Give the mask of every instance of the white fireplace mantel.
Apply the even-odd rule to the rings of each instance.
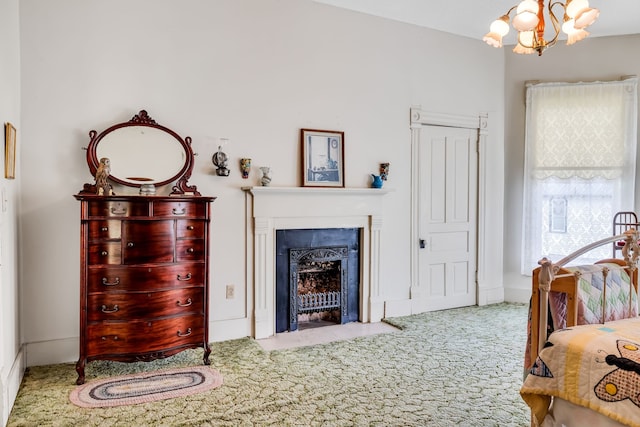
[[[388,189],[354,188],[265,187],[243,187],[246,199],[247,239],[247,282],[253,285],[253,294],[249,293],[248,307],[252,308],[252,332],[255,339],[266,338],[275,334],[275,231],[287,229],[340,228],[361,228],[360,321],[365,323],[380,321],[384,314],[384,303],[381,299],[379,278],[380,260],[381,234],[383,220],[383,196],[389,193]]]

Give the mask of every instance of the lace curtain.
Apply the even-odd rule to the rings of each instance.
[[[634,190],[637,135],[637,77],[621,81],[585,83],[552,83],[528,84],[526,90],[526,125],[523,212],[523,224],[522,273],[529,275],[544,255],[555,261],[587,244],[611,235],[613,215],[621,210],[634,210]],[[588,254],[576,262],[585,263],[611,256],[611,247],[607,245]]]

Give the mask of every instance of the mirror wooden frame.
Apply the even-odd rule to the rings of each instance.
[[[146,110],[141,110],[138,114],[134,115],[130,121],[113,125],[100,133],[94,130],[89,131],[90,140],[86,153],[87,163],[91,173],[94,177],[101,163],[98,154],[99,143],[115,131],[130,127],[134,127],[151,128],[164,132],[173,137],[184,151],[184,163],[177,173],[153,182],[153,186],[160,187],[174,182],[170,195],[200,195],[195,185],[188,185],[188,181],[191,176],[194,164],[194,154],[191,145],[191,138],[188,136],[183,139],[174,131],[159,124],[149,116]],[[108,178],[118,184],[130,187],[139,187],[149,181],[145,179],[119,177],[110,174]],[[81,193],[96,193],[96,184],[85,184]],[[158,160],[150,152],[146,158],[135,160],[141,163]]]

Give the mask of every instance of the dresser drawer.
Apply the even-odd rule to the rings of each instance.
[[[184,287],[203,286],[205,281],[205,268],[204,263],[183,263],[174,265],[145,267],[139,266],[97,267],[89,267],[87,277],[87,287],[88,293],[116,291],[150,291]]]
[[[149,216],[149,203],[142,201],[93,201],[89,203],[88,213],[89,217],[119,217],[142,216]]]
[[[153,205],[153,217],[205,217],[206,205],[202,203],[184,202],[155,202]]]
[[[88,222],[88,236],[89,240],[112,239],[120,239],[121,235],[121,220],[94,220]]]
[[[187,261],[199,261],[204,260],[205,251],[204,240],[202,239],[194,239],[190,240],[181,240],[177,241],[176,246],[176,261],[180,262]]]
[[[107,322],[87,324],[86,335],[87,357],[91,357],[96,355],[134,353],[165,350],[191,344],[201,344],[205,342],[204,329],[205,316],[201,315],[186,316],[150,321]]]
[[[88,265],[111,264],[120,264],[122,252],[120,241],[116,242],[106,242],[88,243]]]
[[[197,238],[201,238],[204,236],[205,224],[204,220],[176,220],[177,226],[177,238],[180,239]]]
[[[88,295],[87,311],[88,321],[92,322],[110,320],[125,320],[148,319],[190,314],[204,314],[204,287],[194,287],[164,291],[146,292],[117,292]]]
[[[159,263],[174,262],[174,248],[175,236],[174,221],[170,220],[164,220],[160,221],[124,221],[123,226],[123,264]]]

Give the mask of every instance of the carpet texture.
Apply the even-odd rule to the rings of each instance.
[[[28,368],[7,426],[384,426],[529,426],[529,411],[519,395],[522,378],[528,306],[512,304],[499,304],[490,306],[462,308],[389,319],[400,331],[326,344],[279,351],[263,351],[255,340],[248,338],[212,344],[211,365],[224,376],[224,385],[204,393],[137,405],[91,409],[78,408],[67,399],[77,380],[73,363]],[[186,366],[196,366],[202,364],[202,349],[195,349],[149,363],[90,362],[86,367],[87,381],[111,376]]]
[[[220,373],[206,366],[194,366],[196,367],[174,369],[119,376],[88,382],[73,389],[69,398],[76,406],[87,408],[111,407],[144,403],[190,395],[207,391],[222,385],[223,381]]]

